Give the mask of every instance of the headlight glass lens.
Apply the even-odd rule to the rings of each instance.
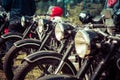
[[[62,25],[63,24],[57,23],[55,29],[55,35],[57,40],[59,41],[63,39],[64,37],[64,30],[61,29],[63,28]]]
[[[85,35],[81,32],[80,31],[76,33],[75,40],[75,47],[77,54],[80,54],[78,55],[82,58],[86,57],[84,56],[90,53],[89,45],[87,41],[86,40]]]

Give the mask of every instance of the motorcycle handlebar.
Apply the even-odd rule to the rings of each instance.
[[[91,24],[86,24],[82,26],[87,27],[91,29],[94,28],[106,28],[104,24],[93,24],[89,23]]]
[[[92,24],[93,26],[93,28],[106,28],[104,24]]]
[[[108,35],[110,34],[105,33],[99,29],[95,29],[95,31],[99,33],[105,37],[109,39],[111,39],[115,40],[120,41],[120,36],[112,35]],[[104,24],[93,24],[89,23],[91,24],[85,24],[84,27],[93,28],[106,28]]]
[[[109,39],[117,40],[120,41],[120,37],[118,36],[109,35],[99,30],[97,31],[105,37]]]

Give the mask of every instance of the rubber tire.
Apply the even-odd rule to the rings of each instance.
[[[43,63],[49,64],[53,64],[53,66],[55,66],[59,64],[59,60],[60,62],[62,58],[62,54],[60,57],[60,54],[56,54],[56,53],[52,55],[46,54],[44,54],[40,57],[39,57],[37,61],[31,63],[26,61],[23,62],[16,70],[13,80],[24,80],[25,77],[27,73],[33,69],[33,68],[37,66],[37,64],[41,65]],[[68,59],[67,59],[65,63],[68,64],[64,66],[62,70],[64,72],[65,70],[65,73],[63,74],[69,73],[69,75],[75,75],[77,71],[76,70],[75,68]]]
[[[14,44],[6,54],[8,55],[5,55],[5,61],[3,65],[3,69],[6,77],[8,80],[12,80],[14,75],[13,73],[13,69],[12,71],[14,61],[13,61],[17,56],[16,57],[17,54],[16,53],[22,49],[20,48],[24,48],[22,47],[26,48],[30,48],[37,49],[38,51],[39,46],[32,45],[30,46],[31,45],[28,46],[24,45],[26,46],[16,47],[15,48]],[[23,57],[23,59],[24,59],[24,58]]]

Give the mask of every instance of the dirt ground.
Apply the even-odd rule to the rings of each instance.
[[[1,69],[0,71],[0,80],[7,80],[5,77],[4,73]]]

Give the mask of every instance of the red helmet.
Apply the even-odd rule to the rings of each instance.
[[[58,16],[62,16],[63,14],[63,9],[57,6],[55,6],[51,8],[51,12],[50,16],[53,17]]]

